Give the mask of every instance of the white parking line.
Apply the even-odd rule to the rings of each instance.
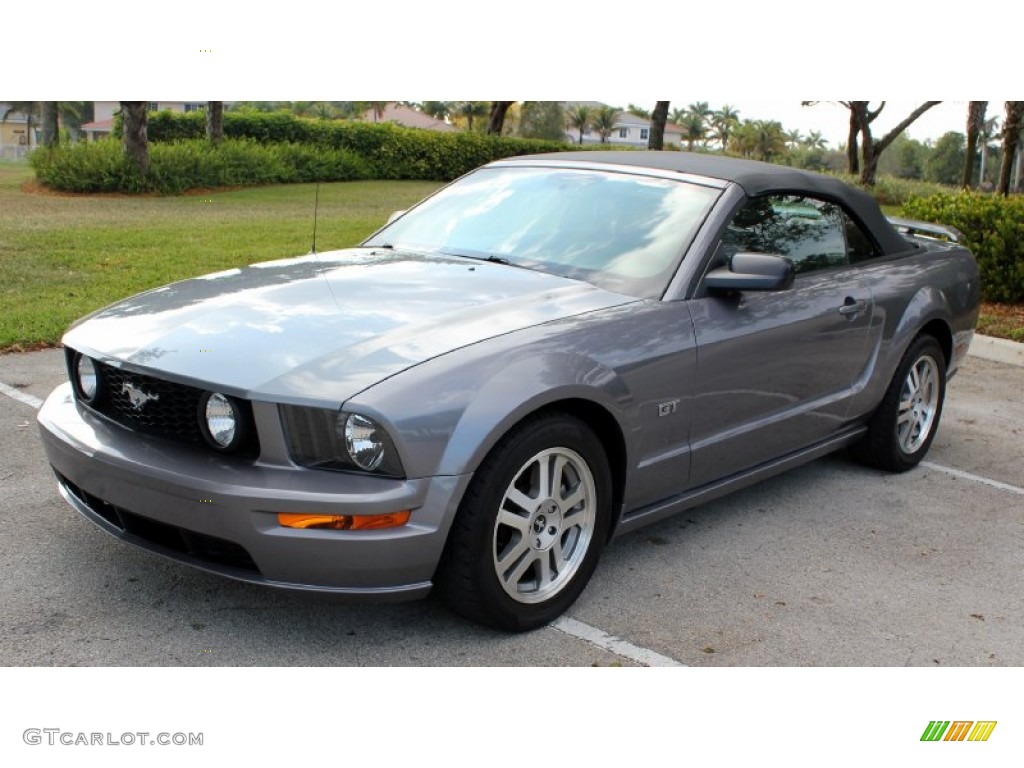
[[[4,394],[13,399],[28,405],[38,410],[43,403],[43,401],[31,395],[22,392],[15,388],[0,382],[0,393]]]
[[[1016,486],[987,478],[957,469],[945,466],[928,461],[922,461],[920,465],[924,467],[945,473],[957,478],[964,479],[983,484],[999,489],[1021,495],[1024,495],[1024,489]]]
[[[682,667],[686,665],[671,658],[638,646],[584,623],[563,615],[548,625],[554,629],[587,642],[613,654],[648,667]]]

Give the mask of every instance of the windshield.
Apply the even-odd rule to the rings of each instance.
[[[495,260],[589,282],[601,288],[643,298],[660,298],[677,266],[683,251],[720,191],[688,182],[603,171],[530,167],[480,169],[445,188],[376,234],[365,245],[402,248]]]

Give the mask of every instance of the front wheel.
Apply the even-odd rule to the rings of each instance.
[[[946,377],[945,357],[937,341],[932,336],[919,336],[908,348],[878,410],[870,421],[868,433],[853,449],[854,455],[864,463],[892,472],[903,472],[915,467],[925,456],[937,431],[945,395]]]
[[[474,621],[508,630],[527,630],[546,624],[566,610],[579,596],[593,572],[607,534],[611,508],[611,487],[608,462],[599,440],[586,425],[566,414],[550,414],[528,419],[504,437],[481,464],[464,497],[451,532],[437,580],[438,591],[453,610]]]

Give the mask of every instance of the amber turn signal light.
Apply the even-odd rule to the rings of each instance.
[[[370,515],[332,515],[297,513],[278,513],[278,521],[281,526],[300,529],[368,530],[383,529],[404,526],[410,518],[410,511],[406,510],[393,513]]]

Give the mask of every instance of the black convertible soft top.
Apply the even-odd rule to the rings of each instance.
[[[867,193],[833,177],[764,162],[707,154],[670,151],[587,151],[583,152],[565,152],[522,156],[501,161],[566,161],[583,164],[633,166],[697,175],[736,183],[751,197],[767,194],[812,194],[833,200],[843,205],[869,230],[885,255],[908,250],[908,243],[885,218],[875,200]]]

